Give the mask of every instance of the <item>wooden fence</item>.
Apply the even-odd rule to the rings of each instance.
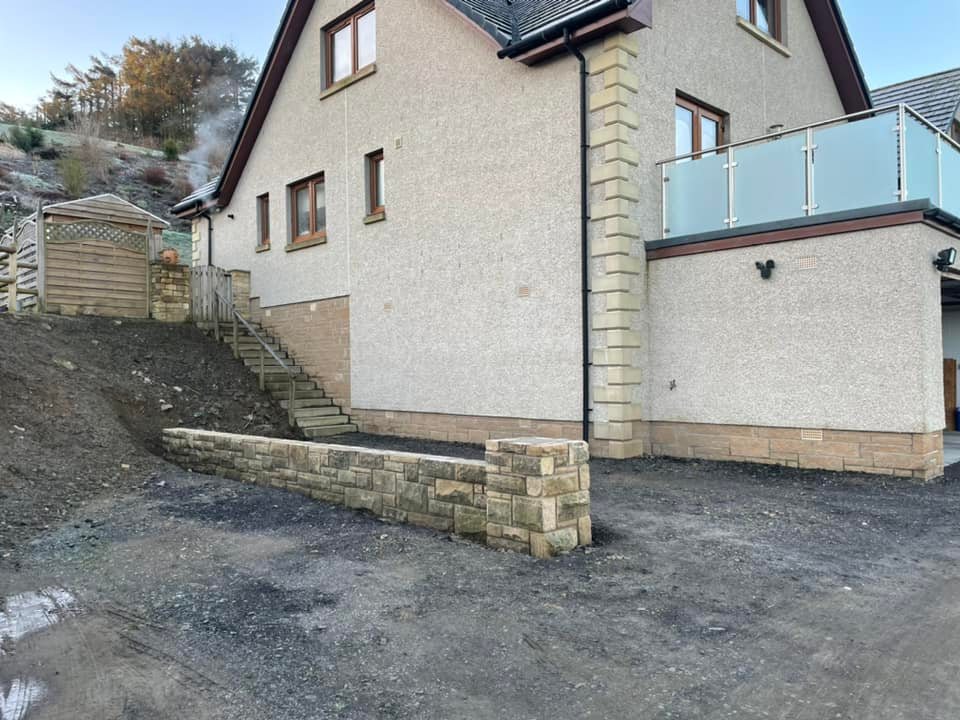
[[[16,222],[10,232],[0,237],[0,311],[18,312],[31,307],[36,311],[40,310],[38,283],[38,263],[37,242],[26,242],[34,237],[29,233],[30,227],[27,222],[22,227]]]
[[[192,318],[195,323],[231,322],[233,297],[232,288],[232,278],[223,269],[215,266],[198,266],[191,269]],[[217,294],[226,300],[220,300]]]

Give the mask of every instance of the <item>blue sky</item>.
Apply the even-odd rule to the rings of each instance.
[[[84,66],[89,55],[102,51],[117,53],[129,35],[155,36],[174,40],[184,35],[198,34],[210,41],[233,43],[241,52],[263,60],[285,4],[284,0],[160,0],[28,0],[0,0],[0,100],[29,108],[49,86],[49,72],[60,72],[69,61]],[[840,0],[870,85],[875,87],[960,65],[960,44],[956,40],[960,19],[960,2],[949,0]],[[9,17],[21,17],[19,22],[2,22]]]

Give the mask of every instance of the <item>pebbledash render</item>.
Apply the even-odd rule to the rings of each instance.
[[[656,454],[932,478],[942,474],[944,416],[941,284],[947,276],[932,265],[939,252],[956,245],[960,196],[960,151],[907,107],[874,108],[835,0],[515,0],[291,0],[223,175],[173,209],[194,222],[194,262],[250,272],[251,315],[280,339],[364,431],[479,443],[489,438],[532,435],[580,439],[588,428],[591,454],[619,458]]]

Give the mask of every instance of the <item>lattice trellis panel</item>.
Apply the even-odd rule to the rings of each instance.
[[[97,222],[77,222],[75,223],[46,223],[45,228],[45,238],[47,243],[74,243],[89,240],[96,240],[105,241],[117,246],[139,252],[147,252],[147,238],[145,233],[137,233],[105,223]]]

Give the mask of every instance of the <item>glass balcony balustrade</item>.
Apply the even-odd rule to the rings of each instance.
[[[797,219],[830,216],[916,200],[925,200],[945,212],[960,218],[960,146],[908,106],[898,104],[726,146],[704,155],[688,154],[659,163],[662,179],[662,239],[774,224]]]

